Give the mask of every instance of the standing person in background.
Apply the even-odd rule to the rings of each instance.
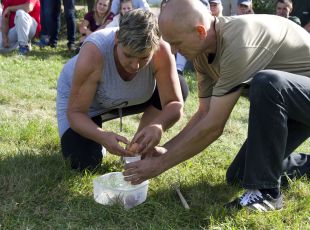
[[[117,27],[119,26],[119,22],[121,18],[125,13],[130,11],[134,9],[133,7],[132,0],[120,0],[120,10],[118,15],[114,16],[112,21],[111,22],[107,24],[106,28],[111,27]]]
[[[48,45],[53,48],[56,48],[58,42],[61,23],[61,0],[43,0],[47,2],[46,3],[47,8],[45,9],[46,21],[47,26],[48,24],[48,29],[49,41]],[[63,0],[64,11],[66,23],[67,31],[67,47],[69,51],[70,51],[74,50],[75,38],[76,31],[75,12],[75,0]],[[46,45],[42,45],[43,48]]]
[[[210,7],[211,13],[214,16],[223,16],[222,11],[223,13],[223,6],[221,0],[209,0]]]
[[[291,11],[292,13],[293,8],[293,4],[291,0],[277,0],[276,5],[276,15],[286,18],[287,18],[292,21],[299,25],[301,25],[301,22],[299,18],[295,16],[290,16]]]
[[[40,6],[41,4],[40,11],[41,26],[40,41],[36,44],[39,45],[41,47],[43,47],[49,44],[48,26],[49,26],[46,21],[46,16],[47,18],[46,11],[49,6],[46,3],[48,2],[45,0],[40,0]]]
[[[225,16],[229,16],[236,15],[237,13],[237,1],[239,0],[221,0],[223,8],[223,15]]]
[[[282,209],[283,205],[283,196],[281,192],[281,180],[283,175],[310,176],[310,155],[292,152],[310,137],[310,35],[301,27],[289,22],[284,18],[273,15],[253,15],[233,17],[215,17],[209,14],[199,0],[167,0],[159,16],[159,28],[163,39],[169,43],[173,52],[179,52],[194,63],[197,75],[199,106],[185,127],[174,137],[163,145],[163,148],[156,148],[145,154],[144,159],[125,165],[124,175],[127,181],[137,184],[154,177],[183,162],[198,154],[217,140],[223,133],[226,123],[244,88],[247,88],[250,105],[249,110],[247,137],[235,158],[227,170],[226,179],[229,184],[236,184],[245,189],[244,194],[226,206],[249,209],[263,212]]]
[[[0,34],[0,53],[6,52],[10,52],[18,47],[20,55],[25,55],[30,52],[31,46],[31,40],[34,36],[39,35],[41,29],[40,18],[40,0],[3,0],[2,26],[2,30]]]
[[[238,0],[237,13],[237,15],[254,14],[253,6],[252,4],[252,0]]]
[[[96,0],[86,0],[88,11],[89,12],[93,10],[94,8],[95,3],[93,2]]]
[[[82,43],[88,35],[95,31],[100,27],[104,25],[106,25],[107,20],[107,16],[109,15],[111,3],[110,0],[96,0],[93,10],[85,14],[84,19],[81,23],[79,27],[79,31],[81,34],[80,43]]]

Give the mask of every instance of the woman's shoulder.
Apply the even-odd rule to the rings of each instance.
[[[88,12],[84,15],[84,19],[89,21],[94,19],[94,11],[90,11]]]

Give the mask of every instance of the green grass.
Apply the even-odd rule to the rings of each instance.
[[[0,229],[157,229],[310,229],[310,180],[305,178],[291,182],[283,191],[285,198],[285,207],[282,211],[264,214],[241,211],[228,211],[222,208],[222,205],[242,192],[239,188],[228,186],[225,182],[225,174],[226,170],[245,138],[247,126],[248,101],[241,97],[228,122],[223,136],[215,143],[195,157],[166,172],[150,181],[147,201],[133,209],[125,210],[118,206],[104,206],[94,202],[92,190],[92,178],[107,172],[123,170],[116,156],[108,155],[98,173],[93,175],[89,173],[81,174],[70,170],[61,158],[55,112],[56,81],[63,65],[72,55],[66,51],[64,40],[56,50],[48,49],[41,50],[35,47],[32,53],[25,58],[14,53],[0,57]],[[185,117],[163,136],[163,141],[170,139],[183,127],[197,107],[196,82],[188,72],[187,77],[191,92],[185,107]],[[131,139],[137,127],[140,115],[124,117],[124,130],[122,134]],[[187,211],[183,208],[177,195],[170,185],[177,182],[191,209]],[[107,123],[107,128],[118,132],[119,126],[118,119]],[[298,150],[310,153],[310,144],[308,140]]]

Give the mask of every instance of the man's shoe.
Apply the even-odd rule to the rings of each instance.
[[[270,211],[281,210],[283,207],[283,196],[281,193],[278,198],[272,198],[271,195],[267,194],[263,194],[258,190],[246,190],[246,192],[240,197],[229,203],[224,206],[229,209],[234,208],[238,209],[245,208],[256,211],[261,212],[266,212]]]
[[[305,177],[310,178],[310,156],[309,154],[301,153],[292,153],[291,155],[286,158],[283,162],[284,173],[281,176],[281,185],[284,186],[288,185],[290,180],[298,179],[302,177]]]
[[[49,45],[51,48],[57,48],[57,43],[55,42],[50,42]]]
[[[30,51],[30,49],[28,45],[22,46],[24,45],[20,45],[19,48],[19,54],[21,55],[25,55],[29,53]]]
[[[37,43],[36,44],[41,48],[43,48],[49,45],[49,42],[45,39],[39,39],[41,40]]]
[[[75,44],[71,43],[69,43],[67,44],[68,50],[69,51],[71,52],[76,50],[76,48]]]

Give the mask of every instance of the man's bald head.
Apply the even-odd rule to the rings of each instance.
[[[214,20],[211,15],[209,9],[199,0],[169,0],[163,2],[160,15],[159,16],[159,29],[163,39],[169,43],[173,53],[181,53],[186,59],[191,60],[193,59],[203,52],[209,49],[213,51],[216,47],[216,40],[211,25]]]
[[[205,24],[206,16],[209,12],[208,8],[199,0],[168,0],[167,2],[162,4],[162,8],[159,17],[159,25],[162,29],[164,32],[168,26],[170,30],[175,30],[184,32],[194,30],[196,25],[201,24]]]

